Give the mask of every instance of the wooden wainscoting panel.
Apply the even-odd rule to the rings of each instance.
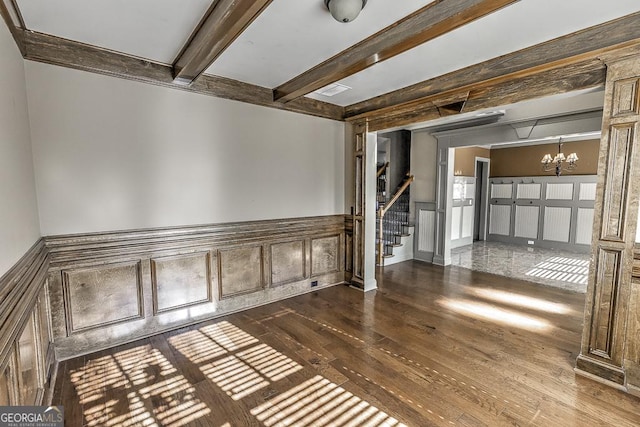
[[[258,291],[264,288],[263,279],[263,250],[262,246],[255,246],[251,247],[243,247],[218,250],[219,276],[219,285],[220,299],[227,298],[236,295]]]
[[[277,243],[270,245],[271,264],[271,285],[275,286],[298,280],[303,280],[306,276],[306,252],[304,240],[285,242]]]
[[[252,307],[284,299],[310,291],[308,279],[311,273],[311,240],[338,236],[344,241],[345,215],[333,215],[320,217],[296,218],[111,232],[47,237],[46,242],[53,261],[49,270],[49,282],[54,342],[57,358],[63,359],[104,349]],[[94,299],[99,297],[98,310],[107,302],[109,311],[95,316],[92,307],[81,309],[78,305],[78,295],[69,291],[70,283],[77,294],[80,283],[89,283],[87,279],[79,275],[99,272],[100,281],[110,280],[104,270],[116,266],[124,270],[112,275],[120,283],[93,285],[80,289]],[[339,259],[339,271],[314,276],[318,289],[345,282],[344,261]],[[110,306],[125,294],[131,299],[138,295],[139,304],[121,308]],[[207,285],[213,294],[207,298]],[[344,254],[344,248],[339,248],[337,254]],[[116,316],[114,310],[121,310]]]
[[[313,239],[311,241],[311,276],[314,276],[339,271],[340,267],[339,258],[340,260],[340,235]]]
[[[610,130],[610,145],[606,167],[607,191],[604,198],[604,204],[601,239],[621,242],[625,240],[624,230],[627,200],[627,192],[626,188],[629,184],[629,176],[632,158],[632,144],[634,140],[635,124],[613,125]]]
[[[612,115],[615,118],[630,114],[638,114],[638,104],[639,100],[638,93],[638,85],[639,81],[637,78],[615,81],[614,88],[614,100]]]
[[[33,405],[37,404],[38,391],[40,383],[38,370],[39,368],[37,340],[36,330],[34,320],[36,316],[32,313],[18,341],[19,386],[20,394],[20,405]]]
[[[632,265],[632,277],[640,281],[640,245],[636,245],[636,247],[634,250],[634,257]]]
[[[10,375],[9,368],[7,365],[6,369],[0,370],[0,406],[9,406],[11,403],[10,398],[10,394],[12,387],[10,387]]]
[[[637,389],[636,394],[640,391],[640,340],[636,339],[628,339],[625,356],[625,368],[627,376],[627,384]],[[631,284],[630,301],[629,301],[627,325],[627,333],[635,334],[636,338],[640,327],[640,280],[634,276]],[[638,261],[635,259],[634,264]]]
[[[599,357],[606,359],[611,359],[611,352],[613,345],[612,340],[614,336],[613,328],[614,324],[613,317],[616,310],[617,295],[619,284],[619,272],[621,260],[621,251],[599,247],[597,257],[597,275],[596,280],[600,285],[599,292],[595,295],[594,304],[592,310],[593,315],[592,320],[592,334],[590,342],[590,353]]]
[[[5,406],[5,400],[7,405],[19,405],[19,392],[18,377],[15,373],[17,372],[17,346],[15,342],[7,348],[7,357],[1,366],[0,377],[0,405]]]
[[[44,242],[41,238],[7,273],[0,277],[0,364],[6,358],[11,349],[11,345],[17,340],[35,305],[39,293],[45,285],[47,271],[49,264]]]
[[[142,318],[144,314],[141,273],[141,265],[140,261],[102,265],[92,267],[64,270],[62,274],[63,280],[63,288],[68,335],[89,329],[96,328]]]
[[[151,258],[151,271],[154,315],[158,313],[212,301],[210,266],[210,259],[209,252],[200,252],[193,254],[189,254]]]
[[[350,232],[345,235],[345,271],[349,272],[349,273],[353,272],[353,236]]]

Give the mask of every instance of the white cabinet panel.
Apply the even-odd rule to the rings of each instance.
[[[491,198],[496,199],[503,199],[512,197],[512,184],[491,184]]]
[[[567,242],[569,241],[569,237],[571,222],[571,208],[557,207],[546,207],[544,217],[544,226],[543,239],[548,241]]]
[[[475,212],[474,206],[464,206],[462,213],[462,227],[461,238],[468,238],[472,237],[473,233],[474,221],[474,210]]]
[[[520,237],[532,239],[538,239],[539,206],[516,206],[515,219],[515,237]]]
[[[517,184],[517,199],[532,199],[539,200],[541,196],[541,190],[542,184],[538,183],[531,183],[527,184]]]
[[[573,200],[573,195],[574,183],[548,183],[546,191],[546,200]]]
[[[576,244],[585,244],[590,245],[591,243],[593,227],[594,215],[594,209],[586,208],[579,208],[577,216],[576,235]]]
[[[490,205],[490,219],[489,234],[495,234],[500,235],[509,236],[511,223],[511,206],[507,205]]]
[[[460,238],[460,224],[462,213],[462,207],[452,207],[451,228],[451,240],[456,240]]]
[[[596,183],[581,183],[580,185],[579,200],[584,201],[595,201],[596,195],[596,187],[597,187]]]
[[[419,220],[418,251],[425,252],[434,252],[435,230],[435,223],[436,215],[435,211],[419,210]]]

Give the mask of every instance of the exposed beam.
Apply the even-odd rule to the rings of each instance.
[[[13,37],[16,44],[22,55],[24,55],[24,44],[22,38],[22,33],[21,28],[24,28],[24,22],[21,14],[16,4],[13,0],[0,0],[0,14],[5,22]]]
[[[344,78],[357,73],[380,62],[404,52],[451,31],[519,0],[449,0],[445,1],[435,1],[408,16],[307,71],[274,89],[274,99],[286,102],[297,98]]]
[[[623,49],[640,42],[640,11],[626,16],[565,36],[480,63],[361,102],[345,107],[346,118],[354,120],[395,110],[399,104],[407,106],[412,102],[419,104],[430,97],[444,95],[457,91],[466,90],[470,91],[486,86],[561,67],[565,67],[595,58],[602,54],[615,49]]]
[[[25,59],[101,74],[167,87],[279,109],[337,120],[342,120],[344,111],[343,107],[307,98],[303,98],[286,104],[273,101],[271,89],[245,83],[222,77],[204,75],[191,86],[176,84],[173,79],[172,67],[116,52],[69,40],[34,32],[20,30],[25,44]]]
[[[181,84],[190,84],[208,68],[245,29],[273,0],[219,0],[214,4],[213,8],[187,43],[174,63],[174,79]]]
[[[480,89],[469,92],[463,109],[461,113],[476,111],[562,93],[594,88],[603,87],[606,75],[606,68],[603,62],[598,60],[591,60],[569,66],[548,70],[532,75],[517,78],[507,81],[485,86]],[[392,112],[372,116],[368,118],[369,131],[377,131],[412,124],[435,119],[442,117],[442,107],[438,108],[434,103],[439,103],[437,98],[421,104],[411,103],[410,107],[399,106]]]

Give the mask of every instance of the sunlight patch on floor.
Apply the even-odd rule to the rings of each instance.
[[[547,330],[552,327],[547,321],[531,316],[522,314],[515,311],[500,308],[484,303],[466,300],[454,299],[440,299],[437,303],[446,308],[471,317],[520,328],[538,332]]]
[[[278,425],[319,426],[406,426],[397,420],[363,400],[328,380],[318,375],[253,409],[251,413],[267,427]]]
[[[556,280],[571,283],[586,285],[588,281],[589,261],[564,257],[552,257],[536,265],[530,270],[525,273],[526,276],[537,277],[545,279]]]
[[[573,311],[565,304],[557,303],[542,299],[507,291],[481,288],[467,288],[467,292],[484,299],[511,305],[527,309],[532,309],[549,313],[564,314],[568,314]]]

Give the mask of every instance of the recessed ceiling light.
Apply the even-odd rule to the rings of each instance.
[[[351,87],[337,83],[333,83],[328,85],[313,92],[314,93],[325,96],[330,97],[351,89]]]

